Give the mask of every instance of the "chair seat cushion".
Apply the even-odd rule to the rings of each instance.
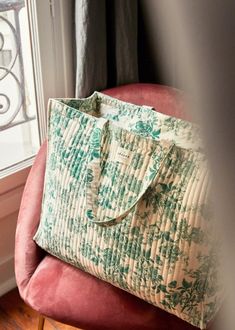
[[[170,329],[179,330],[192,330],[196,328],[172,315],[165,312],[133,296],[78,269],[63,262],[52,256],[47,255],[41,262],[28,283],[28,294],[25,301],[33,308],[42,314],[50,317],[62,322],[85,329],[100,330],[110,329],[147,330],[166,330]]]

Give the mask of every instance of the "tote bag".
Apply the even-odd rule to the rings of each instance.
[[[209,193],[210,183],[206,158],[201,150],[197,127],[191,123],[155,112],[149,107],[132,105],[96,92],[86,99],[50,99],[49,104],[48,150],[42,210],[40,224],[34,239],[38,245],[53,255],[101,279],[129,292],[150,303],[167,311],[204,330],[208,323],[214,316],[219,306],[220,294],[217,270],[218,264]]]

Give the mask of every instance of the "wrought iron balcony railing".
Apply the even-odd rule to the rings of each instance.
[[[1,0],[0,3],[0,131],[35,119],[35,116],[28,115],[26,98],[27,90],[25,82],[25,72],[22,49],[22,39],[19,16],[21,10],[25,5],[24,0]]]

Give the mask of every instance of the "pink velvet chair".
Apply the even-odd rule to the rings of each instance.
[[[50,317],[58,321],[84,329],[98,330],[155,330],[192,330],[196,328],[172,315],[141,300],[76,268],[65,263],[41,250],[34,242],[32,238],[37,230],[40,216],[47,146],[45,141],[36,158],[28,178],[25,188],[20,209],[16,233],[15,258],[15,270],[17,283],[21,297],[29,305],[41,315]],[[152,106],[161,112],[181,118],[187,118],[184,109],[184,101],[182,92],[168,87],[150,84],[132,84],[106,90],[105,93],[114,97],[137,104]],[[39,328],[43,329],[43,320],[41,316]]]

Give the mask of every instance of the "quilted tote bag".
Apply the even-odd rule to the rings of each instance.
[[[209,195],[209,176],[205,157],[198,144],[197,128],[188,122],[158,113],[148,107],[129,104],[96,92],[86,99],[50,99],[49,105],[48,151],[42,210],[40,224],[34,239],[38,245],[53,255],[97,277],[133,294],[146,301],[167,311],[204,330],[208,323],[214,316],[218,308],[220,298],[217,271],[217,261]]]

